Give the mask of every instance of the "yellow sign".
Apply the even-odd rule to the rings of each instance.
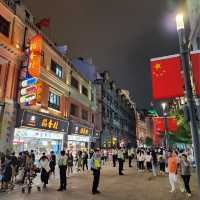
[[[58,121],[52,120],[53,119],[48,119],[44,118],[43,120],[42,118],[41,127],[46,128],[53,129],[57,130],[58,128]]]
[[[80,128],[79,133],[82,135],[89,135],[89,130],[86,128],[82,128],[84,127]]]

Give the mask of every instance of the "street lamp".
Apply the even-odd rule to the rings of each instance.
[[[177,30],[179,39],[180,53],[181,57],[184,80],[186,95],[188,113],[189,113],[190,124],[192,136],[193,143],[194,147],[194,151],[197,169],[197,176],[199,187],[199,191],[200,189],[200,141],[198,131],[197,120],[196,111],[195,113],[196,106],[195,99],[193,93],[192,86],[192,82],[190,74],[191,71],[190,66],[189,55],[189,51],[188,44],[186,40],[186,35],[185,33],[183,16],[184,15],[180,14],[176,16],[176,18]]]
[[[162,105],[161,106],[163,110],[164,125],[165,137],[164,135],[165,139],[165,144],[166,148],[168,148],[168,144],[167,129],[168,129],[167,126],[167,115],[166,110],[167,104],[168,103],[164,102],[160,104]]]

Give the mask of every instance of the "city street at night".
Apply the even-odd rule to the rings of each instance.
[[[78,174],[74,175],[67,180],[68,182],[67,191],[61,192],[56,191],[58,187],[58,180],[51,180],[48,188],[43,191],[39,192],[34,187],[31,194],[23,194],[20,192],[18,187],[13,191],[8,194],[1,194],[1,200],[38,200],[42,199],[55,200],[94,200],[92,199],[105,200],[111,199],[118,200],[158,200],[183,200],[187,199],[185,193],[181,193],[179,189],[177,189],[177,192],[172,194],[169,193],[170,188],[168,178],[167,176],[163,177],[153,177],[152,173],[144,172],[138,172],[135,167],[130,168],[126,165],[124,173],[125,173],[124,177],[117,174],[117,169],[109,166],[103,167],[101,179],[100,184],[100,188],[101,194],[97,196],[93,196],[91,193],[91,188],[92,180],[91,171]],[[192,178],[191,184],[193,189],[193,196],[190,200],[198,200],[197,191],[197,186],[195,182],[195,174]]]
[[[0,0],[0,200],[141,200],[200,200],[200,0],[89,0]]]

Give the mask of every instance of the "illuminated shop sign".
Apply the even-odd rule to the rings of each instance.
[[[42,36],[38,34],[39,35],[35,35],[32,39],[31,37],[30,46],[30,50],[29,61],[28,70],[29,74],[33,77],[38,77],[40,76],[41,62],[42,46]]]
[[[69,122],[67,120],[55,118],[49,115],[37,113],[33,113],[27,110],[23,110],[21,113],[21,122],[20,126],[24,126],[41,129],[51,130],[56,131],[63,132],[67,133],[68,128],[68,124]]]

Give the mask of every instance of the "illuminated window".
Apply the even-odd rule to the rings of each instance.
[[[77,79],[72,76],[71,77],[71,86],[77,89],[78,91],[79,89],[79,83]]]
[[[60,96],[59,96],[54,93],[50,91],[49,93],[49,97],[48,106],[51,108],[58,110],[60,110]]]
[[[82,118],[83,120],[87,120],[88,122],[88,111],[87,111],[83,109],[82,110]]]
[[[82,86],[82,94],[85,94],[83,95],[88,96],[88,89],[84,86]]]
[[[10,23],[9,21],[8,21],[0,15],[0,32],[7,37],[9,37]]]
[[[62,67],[53,60],[51,60],[51,70],[55,73],[58,78],[63,78],[63,71]]]

